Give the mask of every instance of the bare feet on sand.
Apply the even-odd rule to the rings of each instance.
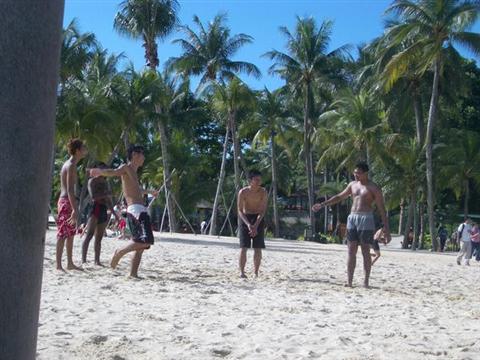
[[[119,255],[119,250],[117,249],[114,254],[113,256],[110,264],[113,269],[115,269],[116,268],[118,264],[120,259],[118,255]]]
[[[79,267],[72,263],[67,265],[67,270],[74,270],[83,271],[83,268]]]
[[[242,278],[246,279],[247,277],[245,273],[242,273],[240,276],[240,278]]]

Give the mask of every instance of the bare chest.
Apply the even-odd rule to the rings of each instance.
[[[357,184],[352,187],[352,198],[356,199],[373,201],[374,199],[374,195],[373,190],[367,185]]]

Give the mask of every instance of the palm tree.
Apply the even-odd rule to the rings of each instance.
[[[142,39],[145,52],[146,65],[155,72],[159,64],[157,39],[162,39],[170,33],[178,23],[177,12],[179,6],[177,0],[124,0],[120,5],[120,10],[115,17],[114,24],[114,28],[121,34],[137,39]],[[171,177],[168,148],[168,139],[167,130],[163,121],[158,121],[158,129],[161,141],[162,157],[164,172],[166,201],[168,210],[169,222],[171,231],[176,231],[177,224],[174,204],[170,201],[171,185],[170,177]]]
[[[278,208],[277,204],[278,188],[278,184],[277,145],[286,145],[285,132],[288,131],[287,112],[279,90],[272,92],[265,88],[259,101],[259,103],[257,115],[261,123],[257,132],[252,142],[254,149],[258,143],[265,145],[270,143],[270,157],[272,177],[272,191],[274,226],[274,237],[280,237],[279,229],[280,231]]]
[[[116,66],[121,56],[110,55],[99,47],[90,55],[90,61],[86,64],[80,79],[70,79],[63,89],[58,104],[56,124],[56,136],[61,142],[74,137],[82,138],[91,148],[89,156],[84,162],[87,168],[94,158],[106,160],[112,149],[112,144],[118,135],[115,130],[119,128],[110,108],[112,82],[117,73]],[[80,208],[82,211],[86,203],[88,178],[84,176],[80,196]]]
[[[269,71],[276,74],[285,79],[293,95],[301,95],[303,102],[304,157],[307,181],[310,223],[315,232],[315,215],[311,208],[315,200],[313,178],[314,174],[312,160],[311,139],[313,126],[312,122],[313,106],[313,85],[316,84],[318,88],[331,85],[338,72],[340,60],[343,60],[343,55],[346,49],[345,47],[329,52],[327,50],[330,42],[333,23],[329,21],[324,21],[319,28],[313,18],[302,19],[297,16],[297,24],[293,34],[285,27],[280,27],[280,31],[286,38],[287,54],[273,49],[264,55],[274,61]]]
[[[65,86],[67,80],[72,78],[81,79],[86,66],[91,59],[94,51],[97,45],[94,33],[81,33],[78,27],[77,21],[74,18],[63,31],[62,36],[61,52],[60,85],[62,90]]]
[[[237,123],[239,112],[245,110],[254,108],[256,99],[252,91],[238,78],[236,76],[226,84],[212,83],[213,95],[213,105],[215,110],[220,114],[227,117],[227,127],[230,131],[234,150],[234,154],[233,158],[234,162],[235,183],[235,191],[239,190],[241,185],[240,180],[241,175],[240,166],[240,160],[241,154],[240,143],[238,138]],[[218,183],[216,196],[214,202],[210,232],[211,236],[216,234],[216,222],[217,208],[219,201],[218,197],[220,193],[224,178],[220,177]],[[225,165],[225,158],[228,145],[224,144],[224,153],[222,157],[222,164]],[[228,142],[228,132],[227,137],[224,142]],[[223,177],[225,174],[225,170],[223,166]],[[222,176],[222,168],[220,172]]]
[[[440,167],[439,175],[440,179],[438,183],[452,189],[458,198],[463,195],[464,199],[464,216],[467,217],[469,213],[470,188],[475,184],[480,186],[480,169],[478,165],[480,162],[480,133],[466,130],[450,130],[444,144],[439,151]]]
[[[423,169],[425,165],[422,155],[422,148],[419,144],[417,138],[398,138],[392,147],[389,165],[387,165],[387,176],[385,180],[386,187],[392,190],[395,194],[388,193],[388,196],[395,197],[400,197],[408,199],[408,208],[407,219],[402,230],[404,237],[403,244],[403,248],[408,248],[408,239],[409,231],[414,221],[415,214],[419,190],[424,182],[424,176],[419,174],[419,170]],[[416,248],[412,244],[412,249]]]
[[[384,132],[388,127],[385,121],[385,112],[381,109],[381,105],[372,94],[362,90],[357,95],[350,90],[344,90],[332,105],[333,110],[325,112],[320,116],[320,121],[323,122],[324,127],[315,133],[315,144],[326,146],[317,166],[321,168],[329,162],[334,161],[341,161],[337,168],[339,170],[347,166],[352,166],[359,160],[365,161],[372,167],[372,154],[379,154],[384,150],[384,146],[392,143],[394,135]],[[322,144],[323,138],[329,139]]]
[[[253,64],[248,62],[231,60],[242,46],[253,42],[253,37],[242,33],[231,36],[230,30],[226,25],[227,16],[224,14],[219,14],[205,27],[197,16],[194,16],[193,21],[198,29],[198,34],[188,26],[181,26],[180,29],[185,34],[185,38],[180,38],[173,41],[173,43],[178,44],[182,47],[183,54],[178,57],[172,57],[167,64],[186,76],[201,76],[198,89],[210,82],[223,81],[230,80],[235,76],[242,72],[256,77],[260,77],[260,70]]]
[[[393,13],[400,16],[401,22],[391,30],[392,36],[392,46],[397,46],[408,39],[412,41],[411,45],[394,56],[388,66],[397,69],[396,73],[401,74],[414,59],[423,58],[422,63],[418,65],[418,73],[423,73],[433,67],[433,80],[425,143],[427,187],[427,198],[429,222],[429,228],[432,239],[432,244],[435,251],[439,248],[435,234],[434,194],[433,173],[433,133],[438,115],[439,89],[440,79],[442,72],[444,51],[446,47],[453,49],[456,44],[466,47],[477,55],[480,54],[480,34],[466,31],[474,25],[480,10],[479,2],[451,0],[419,0],[415,1],[401,0],[395,0],[391,6],[387,9],[387,13]]]
[[[135,134],[136,126],[143,121],[146,117],[151,116],[149,109],[151,102],[152,95],[155,91],[157,86],[157,74],[149,70],[140,73],[135,70],[132,63],[125,70],[113,79],[111,89],[112,94],[110,104],[110,108],[114,116],[122,126],[120,135],[107,162],[111,164],[112,162],[119,153],[122,145],[125,151],[127,150],[132,138]]]

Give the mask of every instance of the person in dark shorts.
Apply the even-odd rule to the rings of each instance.
[[[239,265],[242,278],[246,278],[245,267],[247,258],[246,255],[248,248],[254,248],[254,270],[255,276],[258,276],[262,257],[262,249],[265,248],[264,233],[264,215],[267,208],[268,195],[265,189],[261,185],[261,173],[256,170],[251,170],[248,176],[249,186],[242,188],[239,192],[238,196],[239,236],[241,252],[240,251]]]
[[[140,185],[137,173],[139,168],[143,166],[145,158],[144,153],[144,148],[139,145],[130,145],[127,152],[128,163],[115,169],[102,169],[98,168],[90,169],[90,176],[107,176],[111,177],[116,176],[121,178],[123,192],[127,205],[127,221],[132,234],[132,241],[130,241],[124,246],[116,250],[111,261],[111,267],[115,269],[122,257],[131,252],[134,253],[132,259],[130,276],[138,278],[138,271],[144,250],[149,248],[154,242],[150,219],[144,201],[144,195],[149,193],[155,197],[158,196],[158,191],[143,190]]]
[[[257,235],[252,238],[250,234],[250,231],[247,225],[242,221],[240,225],[239,231],[240,247],[243,248],[248,248],[261,249],[265,248],[264,231],[264,220],[262,219],[257,229]],[[246,217],[250,224],[256,223],[255,222],[258,217],[258,214],[245,214]]]
[[[94,235],[95,236],[94,251],[94,261],[95,265],[102,266],[100,259],[101,243],[109,220],[108,209],[110,209],[113,215],[117,216],[113,210],[111,196],[111,191],[106,178],[99,176],[88,180],[88,188],[89,194],[93,202],[91,205],[91,209],[87,223],[84,240],[82,246],[82,262],[86,264],[89,244]],[[106,164],[101,163],[97,166],[104,169],[106,168]]]
[[[127,223],[132,236],[132,241],[139,243],[143,243],[149,245],[145,248],[147,249],[151,248],[149,246],[154,244],[154,239],[150,217],[145,206],[135,204],[128,207],[127,214]],[[138,209],[134,209],[135,206]]]
[[[347,237],[348,251],[347,272],[348,276],[346,286],[353,287],[353,278],[356,265],[356,257],[359,245],[362,252],[365,276],[364,283],[365,288],[369,288],[369,280],[371,268],[371,262],[370,249],[373,242],[373,235],[375,230],[373,214],[373,206],[375,205],[380,214],[384,232],[386,243],[391,241],[388,219],[386,213],[382,191],[379,186],[369,180],[368,174],[369,168],[365,162],[358,162],[355,167],[353,173],[355,180],[349,183],[347,187],[340,193],[321,203],[313,205],[312,210],[316,212],[326,206],[330,206],[340,202],[351,196],[353,201],[347,224]]]

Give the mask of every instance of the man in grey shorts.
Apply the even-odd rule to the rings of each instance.
[[[347,267],[348,277],[347,286],[352,287],[353,277],[356,264],[356,256],[359,246],[361,247],[364,263],[365,276],[364,285],[368,289],[371,266],[370,248],[373,243],[375,228],[373,214],[373,205],[375,204],[380,214],[384,228],[383,228],[386,244],[391,241],[388,219],[387,219],[382,191],[377,185],[369,180],[368,175],[369,168],[365,162],[360,162],[356,165],[353,173],[355,180],[349,184],[345,190],[326,201],[313,205],[313,210],[318,211],[323,207],[333,205],[351,196],[353,201],[351,212],[347,221],[348,261]]]

